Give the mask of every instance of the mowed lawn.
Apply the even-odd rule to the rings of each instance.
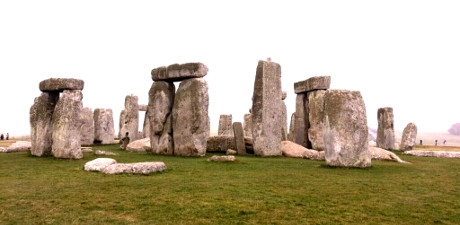
[[[49,157],[41,158],[33,157],[24,152],[0,154],[0,224],[460,224],[460,159],[426,158],[400,155],[402,159],[413,163],[409,165],[383,161],[373,161],[373,167],[368,169],[329,168],[324,162],[280,157],[268,158],[249,156],[237,156],[237,163],[206,162],[206,158],[191,158],[153,155],[148,153],[130,153],[118,149],[119,145],[93,146],[97,149],[112,151],[121,154],[113,157],[119,162],[164,161],[169,169],[165,172],[149,175],[105,175],[100,173],[83,171],[83,164],[98,157],[87,152],[83,160],[62,160]]]

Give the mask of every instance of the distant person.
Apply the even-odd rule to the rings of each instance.
[[[4,137],[3,132],[0,136],[0,140],[4,140]]]
[[[130,140],[129,136],[129,132],[126,132],[125,137],[124,136],[121,140],[121,145],[122,143],[121,148],[121,149],[126,150],[128,143],[129,145]]]
[[[423,140],[420,140],[420,145],[423,145]]]
[[[9,140],[9,133],[7,133],[6,136],[6,140]]]
[[[444,140],[443,143],[443,145],[446,145],[446,142],[448,141]]]
[[[435,146],[437,146],[438,142],[438,140],[435,140]]]

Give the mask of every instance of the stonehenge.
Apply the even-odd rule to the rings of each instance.
[[[114,141],[114,137],[115,133],[114,126],[113,113],[111,109],[107,109],[97,108],[94,111],[93,115],[94,125],[94,143],[107,144],[112,144]]]
[[[243,125],[244,135],[245,137],[249,137],[252,138],[252,114],[245,114],[244,117],[244,121]]]
[[[400,150],[404,151],[408,150],[412,150],[415,145],[416,141],[417,133],[417,126],[413,123],[409,123],[405,128],[403,132],[400,146]]]
[[[35,156],[46,156],[51,155],[52,145],[53,141],[52,137],[53,129],[52,117],[54,112],[55,107],[59,99],[59,92],[43,92],[39,97],[35,98],[34,103],[30,110],[31,139],[32,144],[31,147],[31,154]]]
[[[395,150],[395,142],[394,125],[394,121],[393,108],[389,107],[384,107],[386,108],[379,108],[378,111],[378,125],[376,143],[377,143],[377,147],[388,150]]]
[[[140,138],[138,137],[139,117],[139,112],[138,97],[134,95],[128,95],[125,99],[125,109],[121,111],[120,118],[119,129],[119,133],[118,137],[121,138],[125,137],[127,133],[130,140],[130,141],[134,141]]]
[[[242,122],[234,122],[233,125],[234,140],[236,148],[238,155],[245,155],[246,153],[246,149],[245,144],[243,127],[241,123]]]
[[[147,109],[148,117],[150,121],[150,137],[152,152],[160,154],[187,156],[204,156],[206,152],[210,125],[208,113],[209,100],[207,82],[202,78],[208,73],[208,69],[203,63],[188,63],[184,64],[176,64],[156,68],[151,71],[153,83],[149,93],[149,101]],[[177,82],[181,82],[176,92],[174,82]]]
[[[81,135],[80,142],[81,140],[81,145],[92,145],[94,142],[95,138],[95,130],[94,125],[93,112],[91,108],[85,107],[82,111],[82,118]]]
[[[232,121],[232,115],[230,114],[223,114],[221,115],[220,116],[218,130],[218,135],[231,136],[233,136]]]

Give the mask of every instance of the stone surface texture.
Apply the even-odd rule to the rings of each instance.
[[[324,160],[324,154],[325,153],[314,150],[308,149],[300,145],[290,141],[282,141],[281,144],[281,149],[283,153],[283,155],[287,157],[300,158],[310,159],[319,160]]]
[[[295,142],[295,121],[296,123],[295,113],[292,113],[290,121],[288,137],[288,141]]]
[[[294,132],[294,142],[305,147],[308,147],[308,139],[309,119],[308,112],[309,108],[308,97],[306,93],[302,94],[297,94],[296,101],[295,121]]]
[[[174,146],[172,124],[172,108],[174,104],[175,94],[175,85],[171,83],[160,81],[153,83],[149,92],[149,101],[148,108],[147,112],[150,123],[150,137],[152,153],[153,152],[157,154],[173,155],[174,151]]]
[[[100,155],[107,156],[114,156],[119,155],[119,154],[112,152],[104,151],[100,150],[96,150],[94,153],[95,155],[102,156]]]
[[[412,150],[416,143],[417,131],[417,126],[413,123],[409,123],[405,128],[402,135],[401,143],[399,147],[401,147],[399,149],[404,151],[408,150]]]
[[[118,162],[114,159],[108,158],[98,158],[96,159],[95,159],[86,163],[85,162],[84,169],[86,171],[100,171],[106,167],[113,164],[115,164]]]
[[[55,107],[59,99],[59,93],[54,92],[52,93],[42,93],[39,97],[35,98],[34,103],[30,109],[31,142],[32,144],[31,150],[31,154],[35,156],[44,156],[51,155],[52,147],[53,139],[52,141],[53,126],[52,119]]]
[[[189,156],[204,156],[207,148],[207,141],[210,131],[210,123],[208,114],[209,100],[207,82],[201,78],[195,78],[182,81],[176,93],[172,112],[172,116],[174,148],[174,155]]]
[[[330,166],[343,167],[356,167],[363,168],[371,166],[371,155],[368,146],[368,130],[365,104],[359,91],[327,90],[324,96],[325,129],[324,132],[325,154],[326,163]]]
[[[148,114],[148,113],[146,110],[145,114],[143,126],[142,133],[142,137],[145,138],[150,138],[151,133],[150,132],[150,120]]]
[[[81,145],[91,145],[94,143],[95,131],[93,115],[93,112],[91,108],[85,107],[82,111],[82,118],[81,135],[80,139],[81,143]]]
[[[52,78],[45,80],[41,81],[39,85],[39,89],[43,92],[62,92],[65,90],[83,90],[84,86],[84,81],[82,80],[70,78]]]
[[[377,147],[389,150],[394,150],[396,149],[395,144],[394,123],[394,121],[393,108],[389,107],[385,107],[387,108],[379,108],[378,111],[378,122],[377,137],[376,141],[377,143]]]
[[[222,162],[234,162],[236,159],[236,157],[232,155],[222,156],[217,156],[215,155],[207,159],[207,161]]]
[[[125,99],[125,108],[120,118],[120,122],[119,136],[120,138],[125,137],[126,132],[130,133],[129,134],[130,141],[134,141],[138,139],[139,123],[139,114],[138,97],[134,95],[128,95]]]
[[[233,122],[233,127],[234,139],[236,150],[239,156],[240,155],[246,155],[246,149],[245,144],[243,127],[241,123],[242,122],[235,122],[234,124]]]
[[[324,140],[324,95],[326,91],[322,90],[313,91],[308,94],[309,101],[309,121],[308,138],[311,145],[312,149],[319,151],[323,151],[325,149]]]
[[[110,165],[102,169],[101,172],[105,174],[118,174],[122,173],[135,174],[144,174],[144,175],[152,173],[157,172],[163,171],[167,169],[167,166],[162,162],[140,162],[138,163],[118,163]]]
[[[139,111],[147,111],[148,107],[148,105],[143,104],[139,104],[138,108],[139,106]]]
[[[127,151],[136,152],[142,152],[151,151],[151,149],[150,138],[143,138],[145,139],[140,139],[129,143],[126,148]]]
[[[202,63],[188,63],[184,64],[173,64],[167,67],[160,67],[152,70],[151,74],[153,81],[166,81],[170,82],[181,81],[191,78],[200,78],[205,76],[208,72],[208,68]]]
[[[80,140],[82,120],[81,117],[81,113],[83,108],[82,101],[83,96],[81,91],[65,90],[57,103],[53,115],[53,131],[52,138],[53,136],[52,153],[55,158],[76,159],[81,159],[83,156],[81,149],[81,144]]]
[[[221,136],[233,136],[232,119],[232,115],[230,114],[223,114],[221,115],[220,116],[218,130],[218,135]]]
[[[281,104],[281,110],[282,108],[281,115],[281,141],[286,141],[287,139],[288,133],[287,116],[287,109],[286,105],[284,101],[282,101]]]
[[[316,90],[325,90],[329,89],[331,81],[331,77],[329,76],[318,76],[316,77],[312,77],[306,80],[294,83],[294,90],[296,94],[304,93]]]
[[[416,150],[412,150],[410,151],[406,151],[402,154],[417,156],[430,157],[449,158],[460,158],[460,152],[448,151],[428,151]]]
[[[251,137],[252,139],[252,114],[245,114],[244,117],[244,121],[243,125],[244,135],[246,137]]]
[[[8,153],[15,152],[28,151],[31,149],[32,143],[28,141],[18,141],[16,142],[11,144],[10,146],[6,147],[2,147],[0,150],[1,153]]]
[[[402,160],[402,159],[392,152],[376,147],[369,147],[369,150],[371,154],[372,159],[378,160],[382,160],[395,161],[401,163],[410,164],[407,162]]]
[[[113,114],[112,109],[108,109],[96,108],[94,111],[93,117],[94,121],[94,140],[102,144],[113,144],[114,140],[115,133],[114,126]]]
[[[281,120],[282,107],[281,92],[281,69],[280,65],[274,62],[260,61],[259,60],[256,72],[256,76],[254,84],[252,116],[254,151],[255,155],[264,156],[278,156],[282,154],[280,147],[281,138],[281,134],[280,130],[282,121]]]
[[[207,151],[210,152],[225,152],[229,149],[236,149],[234,138],[233,136],[212,136],[208,138],[207,143]]]

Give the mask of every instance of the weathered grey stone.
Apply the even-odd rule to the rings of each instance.
[[[302,81],[294,83],[294,90],[296,94],[304,93],[316,90],[325,90],[329,89],[331,81],[331,77],[329,76],[318,76],[316,77],[312,77],[304,81]]]
[[[389,151],[376,147],[369,147],[369,149],[372,159],[378,160],[382,160],[395,161],[400,163],[409,164],[411,164],[407,162],[402,160],[395,154]]]
[[[149,118],[150,124],[150,137],[152,153],[153,152],[157,154],[173,155],[174,149],[173,133],[172,124],[172,108],[174,103],[175,95],[175,85],[171,83],[160,81],[153,83],[151,88],[149,92],[149,101],[147,113]]]
[[[151,138],[143,138],[145,139],[140,139],[129,143],[126,148],[127,151],[136,152],[144,152],[149,151],[151,150],[150,139]]]
[[[5,148],[4,147],[0,148],[0,153],[6,153],[17,152],[28,151],[30,150],[32,145],[31,142],[27,141],[18,141],[14,143],[13,143],[9,146]]]
[[[229,149],[236,149],[234,138],[233,136],[212,136],[208,138],[207,143],[207,151],[210,152],[225,152]]]
[[[282,121],[281,118],[282,109],[281,90],[281,68],[279,64],[273,62],[259,61],[256,72],[256,76],[254,86],[252,112],[254,151],[255,155],[266,156],[277,156],[282,154],[280,147],[281,134],[280,130]]]
[[[70,78],[52,78],[45,80],[41,81],[39,85],[39,89],[43,92],[54,92],[58,91],[61,92],[65,90],[83,90],[84,86],[84,81],[82,80]]]
[[[394,125],[394,121],[393,108],[389,107],[385,107],[387,108],[379,108],[378,111],[378,121],[377,138],[376,143],[377,141],[377,147],[389,150],[395,150],[395,142]]]
[[[150,138],[151,133],[150,132],[150,120],[148,114],[148,112],[146,111],[144,119],[142,134],[142,137],[145,138]]]
[[[83,153],[92,153],[93,151],[92,147],[81,147],[82,154]]]
[[[241,122],[234,122],[233,125],[234,140],[236,149],[238,154],[241,155],[246,155],[246,150],[245,146],[244,133],[243,128]]]
[[[308,140],[309,118],[308,112],[309,110],[309,106],[307,94],[298,94],[296,98],[295,124],[294,129],[294,142],[298,144],[308,148],[309,146]]]
[[[187,63],[185,64],[173,64],[167,67],[160,67],[152,70],[151,74],[153,81],[167,81],[169,82],[180,81],[191,78],[200,78],[205,76],[208,72],[208,68],[204,64],[200,63]]]
[[[282,141],[281,144],[281,149],[283,153],[284,156],[289,157],[298,158],[302,158],[316,160],[324,160],[324,154],[321,152],[314,150],[308,149],[300,145],[290,141]]]
[[[402,154],[417,156],[430,157],[449,158],[460,158],[460,152],[448,151],[428,151],[416,150],[412,150],[410,151],[406,151]]]
[[[133,95],[130,95],[125,97],[125,108],[120,117],[120,121],[119,138],[124,137],[127,132],[131,142],[136,140],[140,138],[138,138],[139,124],[139,114],[138,97]]]
[[[359,91],[327,90],[324,96],[325,130],[324,131],[325,155],[326,162],[329,166],[350,167],[358,167],[362,168],[371,166],[371,155],[368,148],[368,131],[365,104]]]
[[[208,115],[209,98],[208,95],[208,86],[206,81],[201,78],[195,78],[182,81],[177,91],[172,112],[173,125],[174,155],[191,156],[204,156],[206,152],[207,142],[210,130],[210,123]]]
[[[82,120],[81,133],[81,137],[80,142],[81,140],[81,145],[92,145],[94,142],[95,131],[93,115],[92,109],[90,108],[85,107],[82,111]]]
[[[405,128],[403,132],[402,138],[400,146],[400,149],[404,151],[408,150],[412,150],[416,143],[417,131],[417,126],[413,123],[409,123]]]
[[[237,151],[236,150],[228,149],[226,152],[227,155],[236,155],[237,153]]]
[[[223,114],[221,115],[220,116],[218,130],[218,135],[221,136],[233,136],[232,121],[232,115],[230,114]]]
[[[119,154],[112,152],[110,152],[106,151],[98,150],[94,152],[95,155],[102,156],[100,155],[109,156],[114,156],[119,155]]]
[[[59,93],[55,92],[49,93],[42,93],[39,97],[35,98],[34,103],[30,109],[31,140],[32,145],[31,150],[31,154],[35,156],[44,156],[51,155],[52,145],[53,140],[52,139],[53,128],[52,117],[57,103],[59,99]]]
[[[114,127],[113,113],[111,109],[107,109],[97,108],[94,111],[93,120],[94,118],[95,134],[94,140],[96,143],[107,144],[113,144],[115,132]]]
[[[217,156],[215,155],[207,159],[207,161],[222,162],[234,162],[236,159],[236,157],[232,155],[222,156]]]
[[[308,137],[310,144],[311,142],[312,149],[319,151],[323,151],[325,149],[324,142],[324,95],[326,91],[320,90],[318,91],[313,91],[308,94],[309,100],[309,122]]]
[[[282,100],[285,100],[287,97],[287,92],[286,91],[282,91]]]
[[[244,117],[244,122],[243,126],[244,134],[245,137],[251,137],[252,139],[252,114],[245,114]]]
[[[139,107],[139,111],[147,111],[148,107],[148,105],[140,104]]]
[[[95,159],[86,163],[85,162],[84,169],[86,171],[100,171],[106,167],[113,164],[115,164],[118,162],[114,159],[108,158],[98,158],[96,159]]]
[[[149,174],[151,173],[163,171],[167,169],[166,165],[162,162],[140,162],[138,163],[120,163],[112,164],[102,169],[101,172],[105,174],[118,174],[122,173],[137,174]]]
[[[295,142],[295,121],[296,123],[295,113],[292,113],[290,123],[288,137],[288,141]]]
[[[284,101],[282,101],[281,104],[281,110],[282,108],[281,115],[281,141],[287,141],[288,132],[287,121],[287,109],[286,105]]]
[[[53,135],[52,153],[55,158],[76,159],[80,159],[84,156],[81,150],[81,144],[80,140],[82,120],[81,117],[81,112],[83,108],[82,103],[82,92],[78,90],[65,90],[62,94],[58,102],[57,102],[53,116]]]

